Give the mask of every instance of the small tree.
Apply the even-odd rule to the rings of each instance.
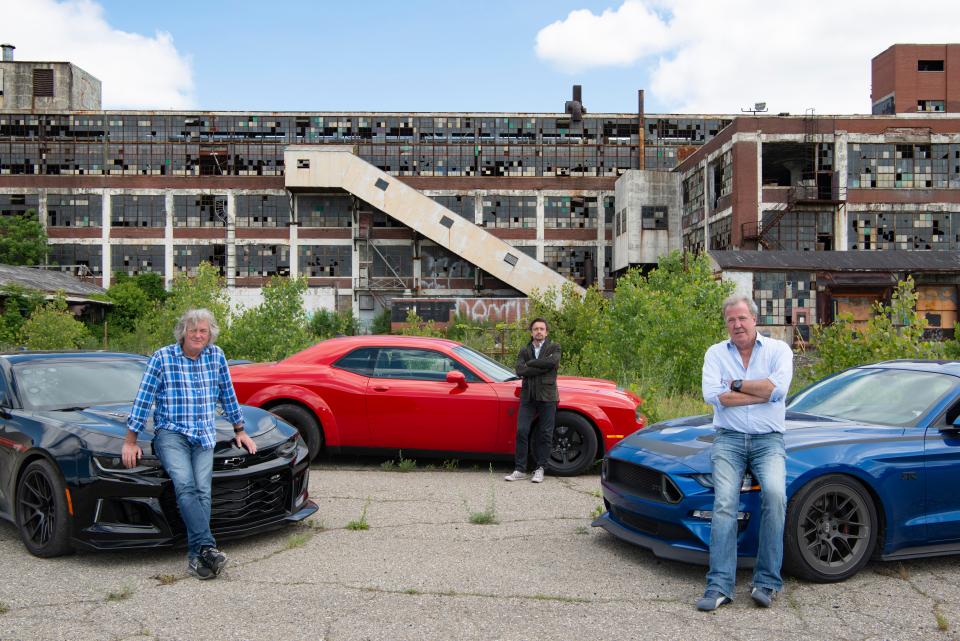
[[[409,309],[405,321],[405,326],[400,333],[409,336],[446,337],[446,331],[438,326],[432,321],[425,321],[417,315],[414,309]]]
[[[830,326],[815,325],[812,330],[817,356],[809,367],[810,377],[815,380],[853,366],[873,363],[886,360],[908,358],[930,359],[944,357],[944,345],[923,339],[927,323],[926,319],[916,310],[917,294],[914,290],[914,280],[909,276],[905,281],[899,282],[889,305],[875,303],[873,308],[874,314],[862,328],[854,327],[852,315],[840,314]]]
[[[36,211],[32,209],[25,213],[0,216],[0,264],[15,265],[36,265],[43,264],[47,256],[48,250],[46,233],[38,218]]]
[[[114,305],[107,315],[108,325],[116,330],[127,331],[133,331],[138,320],[156,309],[156,305],[144,291],[131,280],[127,280],[109,287],[107,294],[109,299]]]
[[[391,310],[388,308],[381,311],[373,320],[370,326],[370,332],[373,334],[391,334]]]
[[[229,299],[222,284],[218,269],[209,263],[202,262],[195,277],[179,276],[173,282],[170,294],[156,312],[139,318],[135,324],[135,331],[142,338],[143,352],[148,353],[164,345],[172,342],[175,324],[187,309],[205,308],[211,311],[223,331],[227,330],[230,313]]]
[[[19,335],[19,343],[30,349],[50,350],[63,349],[78,349],[87,345],[94,340],[84,324],[77,320],[68,309],[65,300],[61,294],[57,298],[35,310],[22,326]]]
[[[318,339],[324,339],[339,335],[356,335],[359,331],[359,323],[353,315],[352,310],[338,312],[327,310],[316,310],[310,319],[309,324],[310,330]]]
[[[311,345],[315,339],[309,330],[303,304],[303,296],[308,286],[304,277],[294,279],[274,277],[263,290],[264,302],[255,307],[245,310],[235,318],[220,343],[226,353],[232,358],[242,358],[257,361],[273,361],[280,360]]]

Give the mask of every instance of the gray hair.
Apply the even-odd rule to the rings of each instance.
[[[190,309],[184,312],[178,321],[173,332],[176,342],[182,345],[185,336],[188,329],[196,326],[203,321],[207,321],[210,331],[210,336],[209,345],[214,344],[219,334],[220,329],[213,314],[207,309],[202,308],[200,309]]]
[[[726,312],[728,308],[742,303],[746,304],[751,315],[756,318],[758,315],[758,308],[752,297],[742,294],[734,294],[725,299],[722,305],[722,313],[724,318],[726,318]]]

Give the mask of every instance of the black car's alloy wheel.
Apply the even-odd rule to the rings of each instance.
[[[550,459],[550,468],[555,475],[562,476],[574,476],[586,471],[593,463],[596,457],[598,444],[596,434],[588,421],[579,415],[567,412],[557,412]]]
[[[859,571],[868,561],[875,547],[877,538],[877,518],[875,506],[868,492],[857,480],[843,475],[829,475],[806,484],[793,498],[788,508],[785,536],[784,564],[791,573],[808,580],[820,582],[842,581]]]
[[[46,460],[38,460],[29,464],[23,472],[17,485],[16,505],[17,509],[17,523],[21,538],[29,551],[36,556],[45,557],[58,556],[70,552],[65,488],[54,466]]]

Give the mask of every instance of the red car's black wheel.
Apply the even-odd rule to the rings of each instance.
[[[40,557],[53,557],[70,553],[68,514],[64,484],[53,465],[44,459],[31,462],[24,471],[17,485],[16,504],[16,521],[21,538],[30,553]]]
[[[598,447],[596,435],[591,424],[584,418],[576,414],[568,412],[557,412],[549,465],[553,473],[559,476],[573,476],[583,473],[595,462]]]

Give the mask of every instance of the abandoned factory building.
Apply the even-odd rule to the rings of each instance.
[[[236,303],[258,303],[262,285],[273,275],[307,277],[309,308],[352,309],[365,324],[395,299],[481,300],[490,319],[496,319],[499,299],[514,313],[518,297],[566,282],[612,290],[617,276],[630,267],[652,268],[665,253],[678,249],[710,252],[718,271],[759,300],[763,324],[789,327],[799,335],[857,301],[884,297],[891,277],[914,275],[937,307],[928,317],[935,328],[952,331],[960,273],[942,260],[882,260],[883,252],[958,254],[960,239],[960,45],[894,45],[874,59],[871,115],[647,114],[640,90],[635,113],[588,113],[578,85],[560,113],[420,113],[108,111],[101,108],[100,81],[68,62],[14,61],[13,46],[4,44],[0,71],[0,215],[36,211],[48,231],[51,265],[90,276],[107,288],[114,273],[192,274],[204,260],[218,267]],[[854,253],[876,255],[869,268],[832,269]],[[739,253],[751,258],[738,269],[730,256]]]

